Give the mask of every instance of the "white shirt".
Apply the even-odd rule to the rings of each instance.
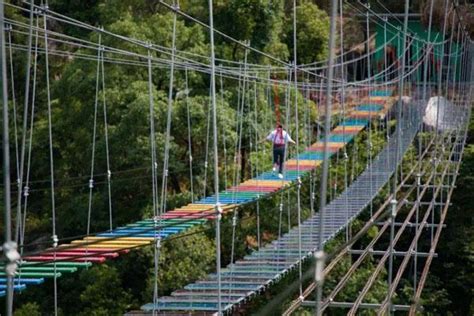
[[[284,145],[288,143],[289,142],[294,142],[290,136],[287,132],[283,130],[281,134],[275,129],[266,137],[267,140],[273,142],[273,144],[279,144]]]

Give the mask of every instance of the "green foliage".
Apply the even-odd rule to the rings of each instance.
[[[190,282],[202,278],[214,269],[213,265],[215,261],[215,246],[212,240],[201,233],[196,232],[199,228],[188,230],[185,234],[191,234],[183,238],[177,238],[166,241],[161,249],[160,254],[158,282],[158,287],[160,295],[164,295],[168,294],[172,291],[182,287]],[[153,289],[155,280],[153,264],[153,250],[149,248],[144,251],[144,255],[149,257],[148,271],[146,279],[140,280],[147,283],[144,296],[144,300],[152,300]]]
[[[14,315],[15,316],[41,316],[40,306],[38,304],[34,303],[25,303],[19,308],[15,310]]]
[[[318,8],[315,4],[309,3],[300,4],[296,9],[297,19],[296,23],[297,35],[297,46],[298,64],[302,64],[311,63],[325,59],[328,51],[329,27],[329,18],[326,13]],[[286,37],[286,42],[289,47],[293,47],[293,23],[290,19],[287,24]],[[290,51],[292,57],[294,53],[292,48]]]
[[[465,149],[464,156],[457,183],[457,187],[452,198],[452,203],[446,219],[447,228],[443,229],[443,234],[438,247],[439,259],[433,261],[432,269],[428,278],[427,285],[422,295],[423,301],[426,305],[429,314],[437,314],[470,315],[474,313],[473,297],[474,279],[474,231],[472,223],[472,213],[474,206],[472,199],[472,189],[474,185],[474,165],[473,124],[470,125],[469,142]]]
[[[104,265],[95,266],[89,270],[85,271],[81,275],[82,282],[87,282],[88,284],[79,297],[79,300],[81,304],[81,312],[77,315],[116,315],[120,314],[130,306],[131,297],[128,291],[123,289],[118,272],[115,268]]]

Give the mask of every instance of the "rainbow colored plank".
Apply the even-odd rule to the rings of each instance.
[[[51,248],[40,254],[23,258],[14,281],[15,291],[23,291],[28,285],[41,284],[48,278],[60,277],[66,273],[72,273],[93,263],[102,263],[126,253],[131,249],[151,244],[158,238],[163,238],[186,231],[192,227],[203,224],[210,220],[215,219],[216,213],[215,207],[216,197],[213,195],[187,205],[168,211],[159,218],[142,220],[110,231],[72,241],[68,244],[64,244],[55,249]],[[224,214],[234,209],[240,205],[254,201],[264,196],[278,191],[290,185],[300,177],[307,175],[321,164],[324,158],[324,140],[319,140],[294,158],[288,160],[285,165],[284,179],[279,179],[276,174],[270,171],[264,172],[252,179],[247,180],[238,185],[229,188],[219,193],[220,208]],[[354,111],[335,128],[331,132],[328,138],[328,144],[329,156],[334,155],[355,138],[358,133],[368,126],[370,119],[384,117],[393,104],[391,96],[393,89],[381,90],[371,91],[365,102],[355,107]],[[6,280],[5,273],[0,273],[0,296],[5,295]]]

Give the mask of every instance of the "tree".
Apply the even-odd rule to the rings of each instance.
[[[314,4],[310,3],[304,3],[296,8],[297,22],[296,20],[297,40],[297,46],[298,64],[302,64],[311,63],[325,59],[328,51],[329,29],[329,19],[328,15]],[[285,42],[290,49],[290,56],[294,55],[293,48],[293,13],[287,21],[286,36]]]

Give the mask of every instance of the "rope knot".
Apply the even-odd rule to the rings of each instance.
[[[15,242],[11,241],[3,244],[3,249],[5,257],[8,261],[8,262],[5,269],[7,274],[12,277],[14,276],[18,266],[17,262],[21,259],[21,257],[17,250],[17,245]]]
[[[223,210],[220,203],[216,203],[214,207],[215,210],[219,217],[220,216],[221,216],[223,212]]]
[[[59,240],[57,235],[53,235],[52,238],[53,244],[53,248],[56,248],[58,245]]]

